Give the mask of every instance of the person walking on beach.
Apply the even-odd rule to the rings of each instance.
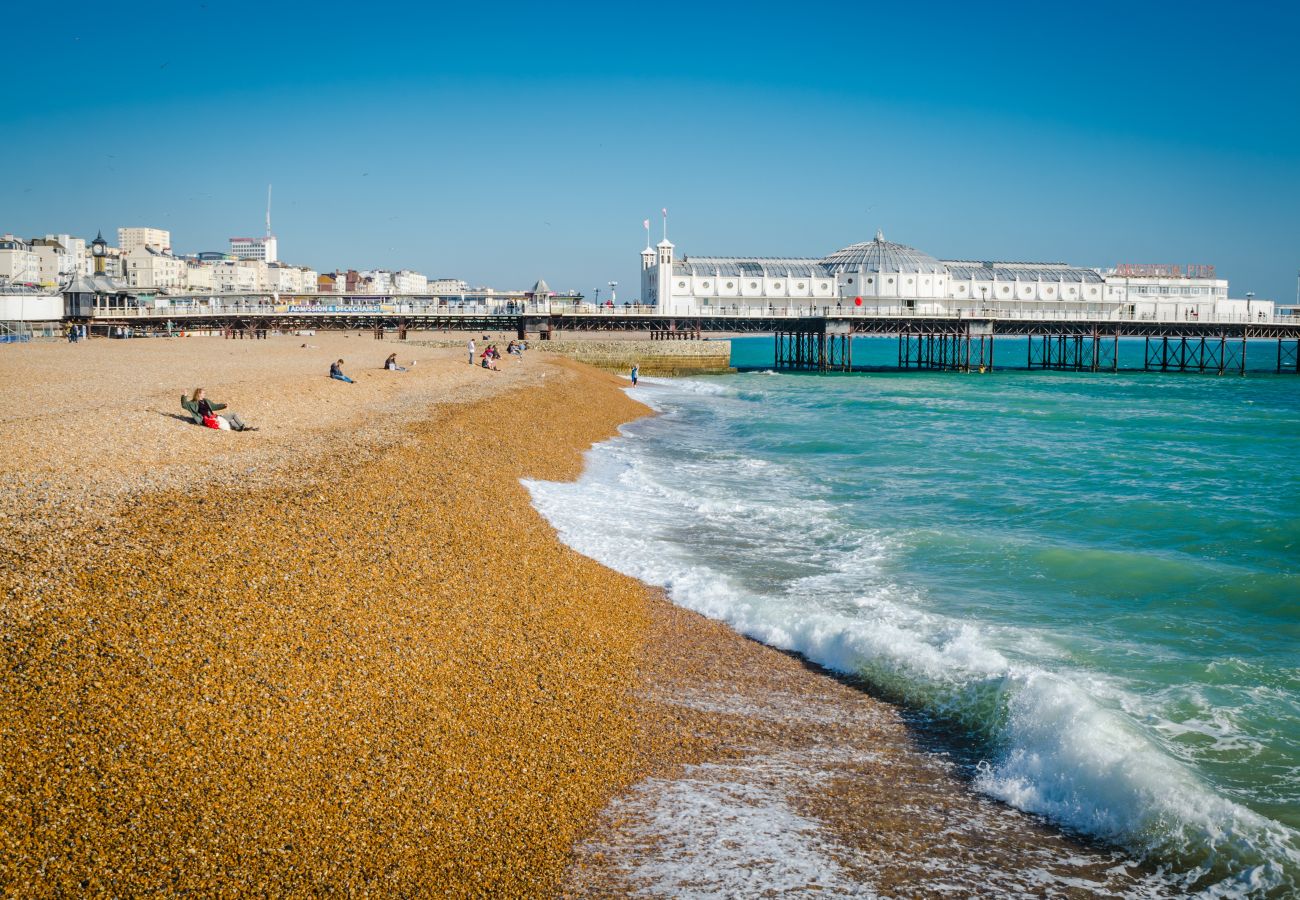
[[[634,364],[631,369],[630,377],[631,377],[632,386],[636,387],[639,375],[639,365]]]
[[[472,367],[474,365],[474,361],[476,348],[473,337],[468,340],[468,355],[469,363]]]
[[[181,397],[181,405],[190,415],[195,424],[221,430],[244,431],[254,431],[259,430],[243,422],[236,413],[217,415],[217,411],[225,409],[227,405],[206,400],[205,389],[200,387],[195,389],[189,401],[183,393]]]
[[[329,376],[330,378],[348,383],[354,383],[352,379],[345,375],[342,370],[344,360],[340,359],[336,362],[331,364]]]

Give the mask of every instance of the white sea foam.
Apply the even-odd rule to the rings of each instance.
[[[1161,723],[1143,724],[1142,704],[1113,680],[1067,666],[1058,652],[1035,657],[1008,651],[1052,642],[1035,632],[1012,633],[932,612],[923,597],[881,574],[890,544],[870,531],[843,527],[832,499],[820,495],[817,484],[784,472],[754,473],[759,464],[733,449],[692,447],[698,433],[674,432],[683,449],[649,452],[639,436],[616,439],[592,449],[585,475],[574,484],[528,482],[535,504],[573,548],[619,571],[666,588],[673,600],[773,646],[791,650],[835,671],[864,675],[896,697],[984,735],[991,757],[977,772],[976,786],[995,798],[1177,867],[1186,884],[1216,897],[1300,889],[1300,838],[1294,830],[1260,815],[1211,789],[1191,768],[1162,747]],[[670,420],[679,414],[672,392],[689,393],[709,403],[745,403],[721,382],[692,380],[655,386]],[[1204,726],[1226,739],[1232,724],[1226,720]],[[634,434],[666,427],[662,422],[634,427]],[[693,801],[706,805],[725,799],[716,793]]]
[[[748,757],[742,766],[707,764],[689,767],[679,779],[646,779],[606,811],[606,818],[622,822],[617,844],[587,844],[578,851],[636,861],[624,875],[637,896],[703,897],[782,896],[872,897],[871,889],[846,876],[830,852],[817,823],[799,814],[788,804],[789,791],[816,774],[805,759],[774,757]]]

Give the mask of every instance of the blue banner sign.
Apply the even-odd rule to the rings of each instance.
[[[380,306],[290,306],[287,312],[294,313],[360,313],[371,314],[383,312]]]

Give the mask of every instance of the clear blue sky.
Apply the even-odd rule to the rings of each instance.
[[[592,290],[616,278],[622,300],[636,294],[642,219],[667,206],[679,254],[823,255],[876,232],[943,257],[1056,260],[1099,266],[1125,262],[1213,263],[1232,281],[1233,294],[1294,299],[1300,256],[1300,7],[1292,3],[1177,4],[755,3],[724,8],[697,4],[268,4],[209,2],[106,4],[103,16],[28,3],[6,9],[0,66],[5,92],[0,159],[0,232],[113,234],[120,224],[169,227],[177,252],[225,248],[228,236],[261,233],[266,184],[275,184],[274,224],[284,259],[320,268],[408,267],[508,289],[545,277],[554,289]]]

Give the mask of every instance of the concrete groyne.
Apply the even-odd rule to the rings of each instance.
[[[649,376],[676,376],[730,372],[731,342],[726,340],[690,340],[668,341],[624,340],[574,340],[570,341],[541,341],[530,344],[533,349],[561,355],[603,370],[626,374],[634,364],[639,366],[641,374]]]
[[[626,375],[633,365],[638,365],[642,375],[667,377],[730,372],[731,341],[725,340],[685,340],[659,341],[631,339],[599,340],[578,339],[574,340],[529,340],[530,352],[553,353],[607,371]],[[464,341],[455,339],[411,340],[410,344],[441,347],[464,347]],[[505,341],[498,341],[504,351]]]

